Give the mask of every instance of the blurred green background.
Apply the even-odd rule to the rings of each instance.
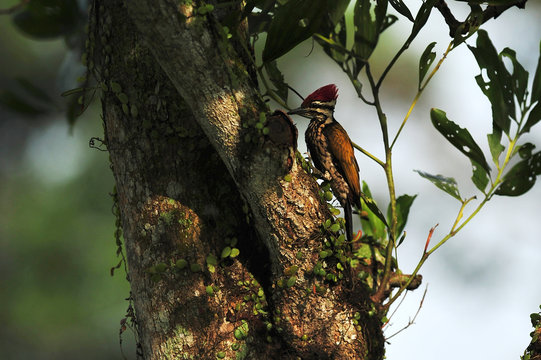
[[[88,147],[89,139],[94,136],[102,137],[103,131],[97,101],[88,109],[73,128],[67,124],[61,92],[76,86],[74,74],[81,71],[77,49],[66,45],[65,39],[34,41],[15,30],[10,15],[0,15],[0,92],[4,99],[13,94],[32,99],[25,116],[0,106],[0,359],[122,359],[119,342],[120,323],[128,306],[129,287],[123,270],[118,270],[112,278],[109,269],[117,263],[112,206],[113,177],[108,164],[108,154]],[[37,97],[28,96],[30,90],[23,85],[29,82],[41,89],[51,98],[52,102],[42,101]],[[123,334],[125,357],[133,358],[133,335],[128,331]],[[14,1],[0,1],[0,9],[6,9],[18,3]]]

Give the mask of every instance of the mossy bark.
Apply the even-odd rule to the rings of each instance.
[[[343,282],[332,286],[316,279],[313,272],[322,244],[321,224],[331,216],[316,182],[296,161],[296,131],[284,113],[271,115],[260,97],[251,66],[244,55],[237,52],[239,39],[228,40],[221,36],[219,21],[214,15],[197,15],[196,2],[97,0],[92,10],[89,36],[91,43],[90,66],[101,88],[105,136],[115,180],[133,298],[142,350],[144,359],[225,358],[265,359],[382,359],[383,339],[380,320],[373,313],[369,295],[362,287]],[[269,131],[262,132],[257,122],[262,122]],[[241,254],[229,253],[227,249],[238,248]]]

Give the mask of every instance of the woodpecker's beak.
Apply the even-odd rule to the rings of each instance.
[[[305,108],[299,107],[288,112],[287,114],[290,115],[297,115],[305,117],[310,117],[309,114],[309,110]]]

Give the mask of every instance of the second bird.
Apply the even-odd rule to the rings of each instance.
[[[360,190],[359,167],[355,157],[352,143],[346,131],[334,118],[334,110],[338,94],[338,90],[335,84],[329,84],[316,90],[305,99],[299,108],[292,110],[287,114],[296,114],[310,119],[305,137],[310,156],[316,168],[329,180],[335,196],[343,207],[346,224],[346,233],[348,241],[352,241],[353,237],[352,222],[352,205],[357,206],[360,210]]]

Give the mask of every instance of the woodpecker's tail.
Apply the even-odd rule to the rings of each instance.
[[[352,213],[352,205],[351,203],[348,199],[345,204],[344,209],[345,222],[346,226],[345,227],[347,240],[351,243],[353,239],[353,234]]]

